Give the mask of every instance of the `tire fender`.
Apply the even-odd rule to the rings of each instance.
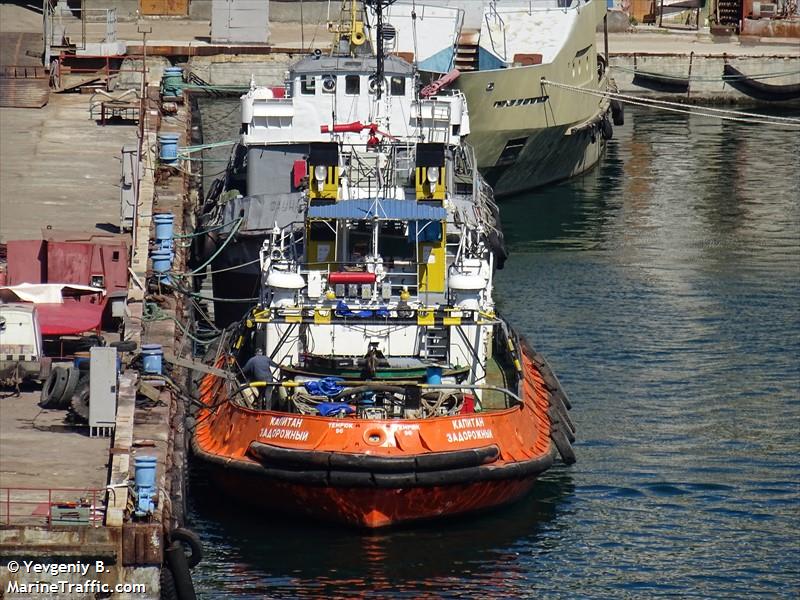
[[[198,535],[194,532],[185,528],[176,528],[170,532],[170,541],[173,542],[177,541],[182,543],[189,547],[191,554],[185,557],[187,564],[190,569],[199,564],[203,557],[202,544]]]

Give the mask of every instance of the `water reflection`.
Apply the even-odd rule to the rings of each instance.
[[[237,505],[234,510],[219,510],[227,500],[206,484],[202,466],[194,465],[192,479],[192,511],[202,537],[209,541],[210,551],[196,585],[212,598],[214,589],[246,594],[266,594],[270,597],[354,596],[408,591],[414,598],[428,586],[436,590],[493,589],[499,592],[509,586],[509,577],[524,579],[527,568],[520,558],[520,549],[535,546],[543,528],[564,530],[569,527],[569,506],[576,487],[568,470],[556,469],[548,474],[528,497],[506,509],[446,521],[373,532],[360,532],[339,526],[265,513]]]
[[[245,511],[212,489],[195,495],[193,524],[210,543],[211,557],[195,570],[202,598],[312,597],[648,598],[661,596],[709,598],[798,597],[800,563],[800,464],[800,137],[770,129],[631,110],[624,128],[617,128],[602,166],[578,179],[502,203],[501,208],[511,258],[496,280],[497,304],[515,326],[549,357],[572,399],[578,432],[578,464],[549,472],[531,496],[508,509],[454,521],[368,534]],[[203,476],[193,478],[202,489]]]

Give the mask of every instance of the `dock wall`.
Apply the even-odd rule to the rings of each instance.
[[[733,88],[722,80],[723,66],[727,62],[748,76],[767,76],[760,81],[771,84],[779,85],[800,83],[800,54],[793,56],[782,54],[766,56],[728,56],[721,54],[628,53],[610,53],[609,60],[612,75],[621,93],[655,98],[687,100],[697,103],[752,104],[757,103],[754,99]],[[273,86],[283,84],[286,71],[299,54],[284,52],[275,52],[262,55],[221,55],[191,57],[188,64],[191,70],[212,85],[248,85],[252,76],[257,84]],[[689,94],[666,93],[643,88],[632,83],[635,70],[682,78],[690,78]]]
[[[612,53],[609,58],[612,75],[620,93],[668,99],[688,99],[694,102],[755,104],[757,101],[733,88],[722,80],[723,69],[726,62],[748,76],[768,76],[760,81],[773,85],[800,84],[800,54],[793,56],[783,55],[761,56],[731,56],[712,54],[694,54]],[[632,82],[636,70],[680,78],[690,78],[689,94],[666,93],[642,88]]]

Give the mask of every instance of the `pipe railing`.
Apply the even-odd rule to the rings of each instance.
[[[20,525],[45,525],[49,528],[60,525],[69,526],[81,525],[95,527],[103,526],[106,507],[105,497],[107,489],[78,488],[1,487],[0,492],[0,523],[7,526]],[[75,518],[61,521],[53,521],[53,508],[67,509],[75,509]],[[86,523],[80,517],[80,511],[87,511]]]

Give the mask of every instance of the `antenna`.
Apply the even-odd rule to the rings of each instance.
[[[383,10],[393,4],[398,0],[363,0],[365,5],[372,7],[376,15],[376,89],[376,99],[380,99],[382,95],[382,91],[384,83],[384,63],[385,59],[384,52],[383,25]]]

